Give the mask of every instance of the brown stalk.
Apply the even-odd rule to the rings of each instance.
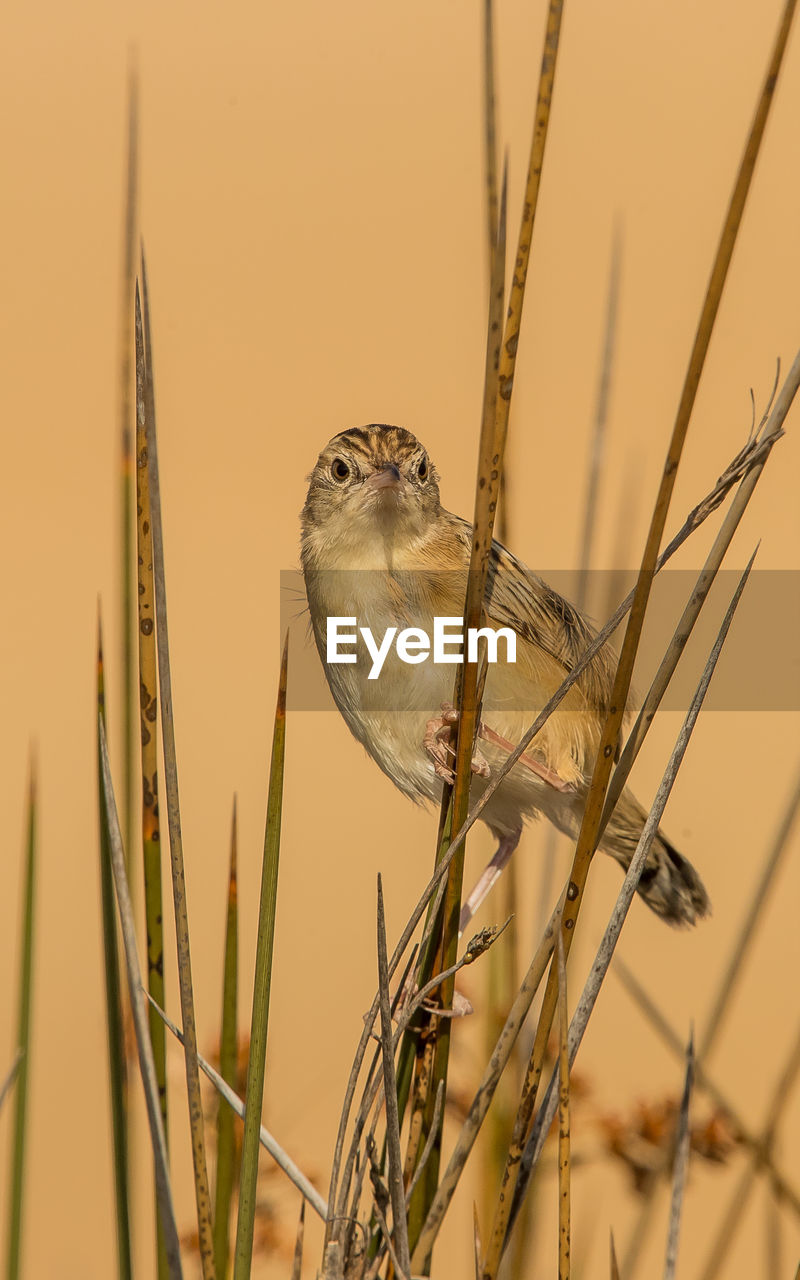
[[[214,1271],[211,1203],[205,1150],[203,1104],[200,1090],[183,849],[181,826],[168,635],[164,559],[154,395],[153,354],[145,260],[142,254],[142,300],[146,367],[145,400],[147,451],[150,486],[156,618],[156,629],[167,807],[180,996],[200,1254],[204,1280],[214,1280]]]
[[[395,1248],[399,1262],[397,1269],[400,1276],[410,1280],[410,1261],[405,1196],[404,1192],[396,1082],[394,1066],[394,1053],[383,896],[380,873],[378,879],[377,938],[381,1028],[381,1039],[389,1171],[389,1186],[391,1198]]]
[[[565,956],[562,934],[559,928],[557,935],[558,1008],[559,1030],[559,1095],[558,1112],[559,1120],[558,1155],[559,1252],[558,1265],[559,1280],[570,1280],[570,1189],[571,1164],[570,1153],[570,1080],[569,1071],[567,988]]]

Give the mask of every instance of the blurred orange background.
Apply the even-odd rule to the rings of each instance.
[[[136,49],[141,87],[141,228],[146,240],[151,292],[177,740],[200,1045],[217,1039],[230,798],[239,795],[242,1019],[248,1025],[270,735],[279,652],[279,572],[298,565],[298,514],[317,452],[335,431],[374,420],[404,424],[425,441],[441,473],[444,505],[469,515],[481,400],[487,281],[483,174],[480,4],[342,4],[77,4],[5,7],[0,45],[2,347],[4,658],[0,666],[5,869],[0,916],[0,1076],[13,1055],[24,798],[29,742],[36,744],[42,796],[24,1276],[108,1277],[115,1265],[97,857],[93,680],[97,594],[104,608],[115,764],[119,766],[120,680],[116,574],[117,357],[127,50]],[[508,456],[512,547],[536,570],[576,567],[613,227],[618,218],[624,238],[620,312],[595,568],[629,568],[638,563],[713,252],[780,12],[776,0],[637,0],[567,5],[523,329]],[[325,1190],[343,1084],[375,983],[375,873],[383,872],[391,944],[429,875],[437,820],[396,793],[332,712],[291,716],[264,1119]],[[710,712],[702,715],[666,813],[665,828],[704,875],[715,915],[691,934],[671,933],[636,901],[620,949],[678,1029],[701,1028],[798,769],[798,713]],[[677,481],[668,530],[672,533],[748,436],[751,385],[761,411],[780,355],[786,370],[800,344],[800,185],[797,174],[800,54],[796,32],[787,55]],[[718,1083],[757,1130],[797,1029],[799,832],[773,895],[711,1066]],[[680,1093],[682,1070],[610,975],[578,1061],[597,1110],[629,1110],[637,1099]],[[545,7],[502,0],[497,29],[500,138],[510,157],[510,240],[515,243],[541,47]],[[798,568],[800,431],[795,406],[727,560],[741,567],[760,538],[759,568]],[[585,1276],[606,1275],[609,1227],[623,1249],[637,1215],[622,1169],[601,1165],[575,1174],[573,1256]],[[726,1168],[692,1165],[678,1274],[697,1276],[745,1158],[738,1154]],[[616,866],[599,859],[569,974],[575,1000],[620,881]],[[181,1052],[170,1046],[172,1148],[180,1226],[191,1229],[193,1209]],[[764,1276],[768,1204],[763,1184],[751,1198],[725,1276]],[[682,717],[671,711],[657,719],[633,779],[640,798],[651,800]],[[532,939],[543,833],[531,830],[519,848],[521,945]],[[152,1275],[148,1159],[141,1117],[136,1274]],[[468,1177],[440,1247],[468,1265],[474,1186]],[[785,1110],[776,1157],[794,1186],[800,1184],[800,1091]],[[455,1080],[474,1085],[481,1048],[468,1021],[455,1030]],[[800,1244],[797,1221],[781,1209],[782,1275],[793,1276]],[[642,1275],[660,1273],[666,1217],[661,1199]],[[677,560],[698,567],[717,524],[712,519]],[[0,1204],[8,1184],[9,1106],[0,1115]],[[543,1275],[555,1261],[556,1214],[542,1223]],[[765,616],[751,662],[771,663],[771,617]],[[468,880],[491,848],[483,829],[470,842]],[[280,1190],[287,1241],[292,1241],[298,1197]],[[307,1227],[307,1275],[319,1262],[317,1223]],[[575,1123],[575,1149],[595,1147],[594,1131]],[[174,952],[167,953],[172,1012],[177,1010]],[[559,843],[558,877],[568,868],[569,848]],[[289,1274],[281,1256],[263,1274]]]

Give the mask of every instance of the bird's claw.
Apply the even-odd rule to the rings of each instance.
[[[442,714],[427,721],[423,744],[424,748],[432,758],[435,775],[452,785],[455,779],[455,774],[450,761],[455,758],[455,751],[450,741],[452,736],[451,727],[458,722],[459,714],[452,704],[443,703],[441,709]],[[490,777],[489,764],[476,747],[471,764],[472,773],[482,777]]]

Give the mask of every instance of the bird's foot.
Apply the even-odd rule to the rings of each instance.
[[[455,775],[452,766],[456,752],[451,744],[452,726],[458,722],[459,714],[450,703],[442,703],[441,716],[432,718],[427,722],[423,745],[433,760],[435,774],[452,785]],[[476,748],[471,764],[472,773],[482,777],[490,777],[489,765],[480,751]]]

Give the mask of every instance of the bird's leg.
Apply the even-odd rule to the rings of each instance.
[[[521,827],[510,833],[500,836],[497,850],[477,881],[467,900],[462,907],[459,925],[459,934],[462,934],[470,920],[475,914],[495,883],[517,847],[521,834]]]
[[[452,785],[455,776],[449,758],[454,758],[455,750],[450,744],[452,726],[458,722],[458,713],[450,703],[442,703],[442,716],[430,719],[427,723],[422,745],[433,759],[435,774]],[[472,773],[487,778],[490,773],[489,766],[482,754],[476,748],[471,764]]]
[[[522,753],[518,762],[526,767],[555,790],[564,793],[575,793],[574,785],[562,779],[556,771],[548,767],[526,753]],[[512,743],[481,722],[479,726],[478,736],[505,750],[510,754],[517,748]]]
[[[450,703],[442,703],[442,715],[427,721],[423,745],[433,759],[435,774],[452,784],[455,775],[447,757],[454,757],[455,752],[450,744],[451,728],[458,720],[458,713]],[[549,786],[562,793],[575,793],[574,785],[562,779],[558,773],[526,753],[520,756],[518,763],[526,767]],[[478,727],[477,736],[511,754],[515,749],[515,745],[481,721]],[[490,777],[490,767],[477,747],[472,760],[472,772],[483,777]]]

